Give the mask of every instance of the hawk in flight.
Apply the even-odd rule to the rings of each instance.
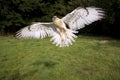
[[[62,18],[61,19],[56,16],[55,15],[52,19],[52,22],[33,22],[32,24],[21,29],[17,32],[16,33],[16,38],[20,39],[35,38],[44,38],[48,36],[48,37],[52,37],[51,38],[50,42],[51,41],[57,46],[64,47],[68,47],[66,46],[73,45],[71,44],[75,41],[74,39],[78,37],[74,34],[79,32],[77,30],[84,28],[85,26],[90,24],[94,22],[102,19],[103,17],[104,19],[104,12],[101,8],[91,7],[81,8],[83,7],[79,7],[77,8]]]

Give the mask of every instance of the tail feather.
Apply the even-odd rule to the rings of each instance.
[[[72,31],[74,30],[67,29],[67,31],[63,33],[62,34],[62,38],[61,36],[58,32],[54,33],[53,34],[51,40],[53,43],[54,44],[56,44],[56,46],[64,47],[68,47],[69,45],[73,45],[72,44],[75,40],[74,39],[78,37],[73,33],[77,33],[77,31]],[[63,39],[63,37],[64,37],[64,38]]]

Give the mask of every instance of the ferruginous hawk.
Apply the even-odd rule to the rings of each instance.
[[[65,16],[62,18],[61,19],[56,16],[55,15],[52,19],[52,22],[35,22],[30,25],[23,28],[16,33],[16,38],[20,39],[33,38],[44,38],[48,36],[49,37],[51,37],[51,41],[57,46],[64,47],[71,45],[73,45],[71,44],[75,41],[74,39],[78,37],[74,34],[78,32],[79,31],[75,31],[78,30],[85,27],[85,26],[90,24],[98,20],[102,20],[100,19],[104,18],[104,12],[101,8],[91,7],[81,8],[83,7],[79,7],[77,8],[70,13],[69,13]],[[66,27],[67,26],[69,27]]]

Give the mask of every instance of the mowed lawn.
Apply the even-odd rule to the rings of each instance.
[[[49,38],[41,39],[32,39],[22,40],[18,40],[11,36],[7,37],[2,37],[1,35],[0,40],[0,80],[120,80],[120,40],[110,39],[112,38],[100,37],[93,37],[83,36],[79,36],[73,44],[72,46],[63,48],[57,47],[50,42]]]

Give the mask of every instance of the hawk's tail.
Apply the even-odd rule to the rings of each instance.
[[[51,38],[51,41],[53,41],[53,44],[56,44],[56,46],[60,46],[60,47],[66,47],[73,44],[72,44],[75,40],[74,39],[78,37],[74,33],[78,33],[77,31],[71,30],[70,29],[67,29],[67,31],[66,32],[62,33],[62,35],[63,37],[61,37],[61,35],[57,31],[56,33],[53,33],[52,38]],[[64,37],[64,38],[63,38]]]

